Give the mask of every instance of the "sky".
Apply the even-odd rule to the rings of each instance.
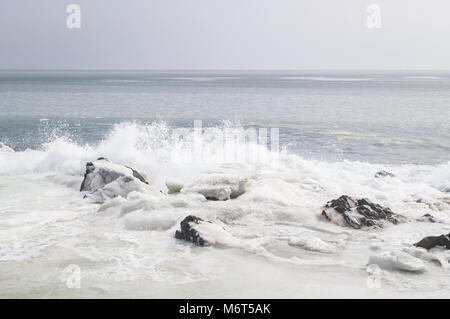
[[[375,70],[398,69],[450,70],[450,0],[259,0],[68,0],[0,0],[0,69],[229,69],[278,69],[294,70],[305,69],[370,69]],[[68,4],[78,4],[81,9],[81,28],[68,29],[66,20],[69,15],[66,11]],[[380,9],[381,28],[368,28],[366,21],[370,14],[366,10],[371,3],[377,4]]]

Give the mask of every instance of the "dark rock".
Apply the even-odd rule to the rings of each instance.
[[[424,238],[418,242],[413,245],[415,246],[424,248],[428,250],[434,247],[439,246],[447,248],[445,249],[450,249],[450,233],[446,235],[434,236],[429,236]]]
[[[128,166],[124,166],[128,168],[132,171],[133,175],[133,177],[134,177],[138,179],[142,182],[146,184],[150,184],[149,183],[139,172]]]
[[[443,220],[435,217],[430,214],[426,213],[428,214],[423,215],[422,217],[417,219],[417,221],[423,222],[440,223],[447,223]]]
[[[395,175],[389,172],[382,170],[383,171],[379,171],[375,173],[374,177],[376,178],[391,177],[395,177]]]
[[[95,169],[95,167],[93,163],[92,162],[88,162],[87,164],[86,162],[86,169],[82,183],[80,187],[80,192],[83,191],[87,190],[87,187],[86,183],[88,175],[92,173]]]
[[[406,222],[407,218],[391,211],[390,208],[384,207],[374,203],[367,199],[354,199],[347,195],[343,195],[337,199],[332,200],[327,203],[322,211],[322,215],[328,220],[340,226],[349,226],[356,229],[360,229],[364,226],[371,226],[382,227],[386,221],[395,224]]]
[[[182,222],[181,220],[180,226],[181,230],[176,230],[175,234],[175,238],[183,240],[190,241],[199,246],[207,246],[209,245],[208,241],[203,238],[199,232],[195,229],[195,225],[202,223],[211,223],[192,215],[188,215]]]

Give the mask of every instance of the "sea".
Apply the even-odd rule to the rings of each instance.
[[[4,71],[0,73],[0,142],[7,146],[0,148],[0,297],[11,298],[320,298],[338,297],[353,298],[450,297],[449,252],[438,248],[412,261],[423,263],[425,271],[418,274],[397,267],[399,263],[409,264],[412,244],[426,236],[450,233],[450,71],[182,71]],[[87,202],[79,191],[87,163],[101,157],[143,171],[161,196],[135,192],[100,203]],[[320,217],[323,205],[344,194],[371,200],[413,220],[427,213],[441,219],[443,223],[412,222],[375,229],[353,229],[332,224]],[[226,201],[208,201],[192,194],[167,194],[166,181],[176,180],[183,184],[195,183],[200,178],[230,175],[246,177],[248,181],[247,191],[238,198]],[[186,215],[194,215],[222,225],[240,245],[200,247],[174,239],[174,232]],[[193,132],[201,122],[200,134],[213,131],[216,138],[202,138],[200,155],[193,158],[192,143],[179,132]],[[233,140],[233,155],[259,152],[256,160],[241,156],[228,156],[231,149],[221,142],[229,131],[248,133],[246,138]],[[369,262],[370,257],[390,254],[399,259],[374,271]],[[383,169],[395,177],[374,178],[375,173]]]

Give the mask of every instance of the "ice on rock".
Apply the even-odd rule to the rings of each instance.
[[[220,201],[232,199],[236,198],[244,193],[247,188],[248,179],[242,176],[227,174],[207,174],[194,181],[182,189],[182,193],[196,192],[202,194],[206,199]]]
[[[102,203],[108,198],[113,198],[118,196],[125,197],[132,192],[156,192],[156,190],[151,187],[145,175],[129,167],[116,164],[104,158],[100,158],[94,162],[88,162],[86,165],[86,171],[80,189],[81,192],[86,192],[85,197],[91,201],[95,202]]]
[[[433,254],[428,252],[427,250],[423,248],[413,247],[409,247],[403,249],[404,252],[412,256],[420,259],[426,261],[432,262],[436,262],[443,266],[445,266],[445,261],[444,261],[439,257]]]
[[[392,251],[381,254],[369,257],[369,264],[377,264],[381,268],[391,270],[399,270],[413,272],[425,272],[426,268],[422,260],[412,256],[406,252],[398,251]]]
[[[189,215],[180,223],[180,230],[176,230],[175,234],[175,238],[192,242],[199,246],[212,246],[217,245],[232,246],[237,244],[236,239],[222,227],[209,221],[204,220],[195,216]]]

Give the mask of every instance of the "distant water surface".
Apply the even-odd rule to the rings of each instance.
[[[344,159],[386,163],[443,163],[450,159],[450,74],[443,72],[330,72],[234,72],[230,71],[190,72],[177,71],[129,72],[75,72],[71,71],[45,72],[16,72],[2,71],[0,75],[0,139],[18,149],[35,148],[56,135],[70,136],[75,142],[86,143],[99,142],[115,123],[137,120],[144,123],[160,120],[166,121],[173,127],[191,127],[195,119],[204,121],[203,126],[215,126],[226,120],[253,127],[280,127],[281,143],[291,151],[309,158],[332,160]]]

